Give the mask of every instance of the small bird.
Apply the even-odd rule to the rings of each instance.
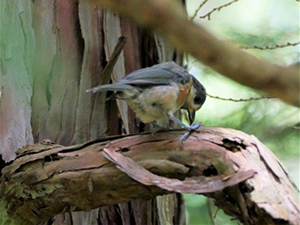
[[[137,117],[144,123],[154,123],[159,119],[167,117],[189,131],[181,138],[180,142],[184,141],[190,133],[200,127],[202,123],[193,124],[195,117],[195,112],[201,108],[205,101],[206,97],[206,92],[203,86],[194,76],[190,74],[182,67],[171,61],[172,62],[161,63],[154,66],[134,71],[121,80],[112,84],[100,85],[86,91],[89,92],[93,92],[114,91],[113,97],[126,101],[130,108],[135,112]],[[190,126],[187,125],[174,116],[174,113],[182,108],[188,111]]]

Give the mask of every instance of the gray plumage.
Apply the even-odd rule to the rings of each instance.
[[[173,62],[168,62],[166,63],[162,63],[151,67],[138,70],[133,72],[128,75],[123,79],[115,83],[106,85],[100,85],[91,89],[87,90],[87,92],[92,92],[94,93],[102,91],[116,91],[133,90],[135,86],[135,88],[139,88],[139,86],[144,87],[148,87],[160,85],[171,85],[172,82],[179,83],[185,85],[189,80],[190,74],[184,69],[175,63]]]
[[[191,124],[194,119],[196,111],[200,109],[206,98],[206,93],[204,88],[200,82],[195,77],[190,74],[182,67],[173,62],[166,62],[150,67],[138,70],[131,73],[121,80],[112,84],[100,85],[86,91],[96,93],[94,92],[113,91],[113,93],[110,98],[114,97],[120,99],[125,100],[129,106],[144,123],[149,123],[164,117],[168,117],[188,129],[194,129],[194,128],[187,126],[172,115],[181,108],[188,110]]]

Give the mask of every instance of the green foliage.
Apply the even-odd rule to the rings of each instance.
[[[186,204],[187,213],[188,217],[187,225],[200,225],[213,224],[212,220],[213,220],[215,224],[230,225],[235,225],[239,224],[237,222],[232,220],[232,218],[226,215],[223,211],[218,209],[217,207],[213,205],[212,200],[210,200],[210,209],[212,216],[210,216],[208,204],[207,201],[209,200],[205,197],[200,195],[189,194],[185,194],[184,197]]]
[[[208,97],[202,109],[197,113],[196,122],[200,121],[206,126],[217,126],[233,128],[255,136],[270,149],[271,149],[287,169],[295,183],[299,186],[299,166],[300,130],[293,128],[296,124],[299,128],[300,114],[299,108],[288,105],[277,99],[266,99],[257,101],[239,102],[222,101]],[[298,2],[294,1],[266,0],[254,0],[250,1],[240,1],[233,5],[212,14],[210,21],[197,19],[193,20],[204,26],[220,39],[229,40],[239,46],[256,46],[260,47],[282,45],[288,42],[299,42],[299,22]],[[220,97],[237,99],[255,97],[266,95],[239,84],[220,75],[196,61],[189,55],[187,62],[190,72],[198,77],[206,88],[209,94]],[[282,48],[274,50],[244,50],[257,57],[282,65],[289,65],[299,61],[300,50],[299,46]],[[196,195],[185,195],[186,202],[190,225],[212,224],[208,212],[205,197]],[[214,8],[227,3],[223,1],[207,1],[198,14],[199,16],[205,14]],[[220,211],[214,220],[215,224],[238,224]],[[189,15],[193,15],[195,11],[202,1],[188,0],[187,4]],[[212,210],[214,214],[216,210],[214,206]]]

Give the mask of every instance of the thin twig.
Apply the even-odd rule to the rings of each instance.
[[[126,43],[127,39],[127,37],[121,36],[121,38],[120,36],[112,54],[111,55],[107,64],[103,70],[101,76],[103,77],[103,81],[102,85],[108,83],[110,79],[110,76],[115,66],[122,51]]]
[[[206,202],[209,214],[209,215],[211,222],[212,225],[215,225],[215,220],[213,219],[215,219],[213,214],[212,209],[210,202],[210,200],[211,199],[207,198]]]
[[[94,87],[94,88],[86,90],[86,92],[93,92],[93,93],[97,92],[98,88],[102,85],[107,84],[108,84],[111,78],[111,73],[112,73],[115,66],[124,47],[126,43],[127,38],[123,36],[122,36],[120,37],[119,37],[118,41],[114,49],[113,53],[112,53],[108,62],[103,70],[101,74],[101,76],[103,79],[101,85]]]
[[[253,46],[240,46],[241,49],[252,49],[267,50],[273,50],[275,49],[288,47],[292,46],[296,46],[300,44],[300,42],[293,42],[295,43],[288,42],[288,43],[280,45],[277,44],[273,46],[268,46],[260,47],[255,45]]]
[[[224,98],[220,97],[211,95],[207,93],[207,96],[220,100],[228,101],[237,102],[243,102],[254,101],[264,99],[272,99],[273,97],[262,96],[260,97],[253,97],[245,99],[240,99]]]
[[[185,69],[188,69],[189,67],[189,60],[188,53],[185,52],[184,55],[186,63],[184,66]]]
[[[214,215],[214,218],[216,218],[218,211],[219,213],[220,208],[217,208],[217,209]]]
[[[198,13],[205,3],[209,1],[210,0],[204,0],[199,6],[192,17],[191,16],[191,20],[195,20],[194,19],[197,15]]]
[[[240,0],[234,0],[228,3],[215,8],[206,14],[202,16],[198,17],[201,19],[205,19],[207,16],[208,20],[210,20],[211,14],[215,12],[215,11],[219,11],[223,8],[227,7],[236,2]]]

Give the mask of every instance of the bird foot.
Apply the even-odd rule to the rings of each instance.
[[[182,147],[183,141],[185,141],[192,132],[197,130],[201,125],[202,127],[202,123],[198,122],[199,123],[193,124],[190,126],[189,127],[188,131],[184,133],[180,139],[180,140],[179,142]]]
[[[190,132],[197,130],[201,125],[202,127],[202,123],[201,122],[197,122],[199,123],[193,124],[191,125],[189,131]]]

